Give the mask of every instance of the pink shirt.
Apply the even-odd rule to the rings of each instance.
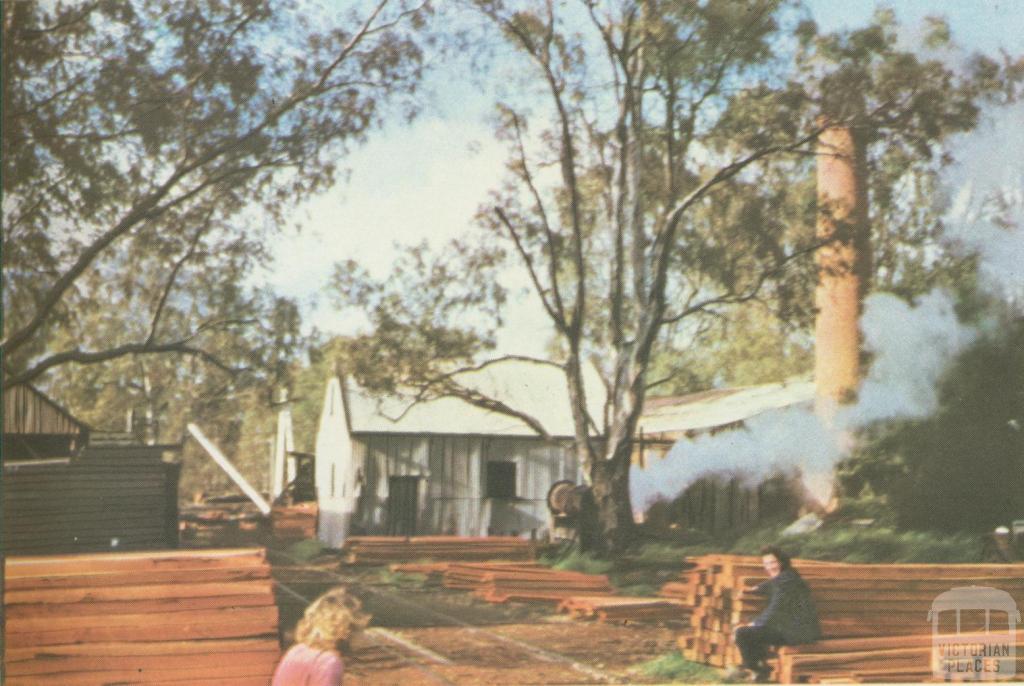
[[[286,652],[275,672],[271,686],[341,686],[343,676],[343,662],[339,654],[333,651],[322,651],[311,648],[303,644],[295,644]]]

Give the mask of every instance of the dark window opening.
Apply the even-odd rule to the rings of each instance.
[[[516,464],[512,462],[491,461],[487,463],[486,478],[486,497],[493,498],[516,498]]]

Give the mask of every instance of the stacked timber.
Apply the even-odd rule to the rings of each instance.
[[[810,645],[779,648],[776,664],[776,679],[782,683],[816,682],[850,682],[861,683],[884,682],[915,682],[931,680],[941,674],[949,674],[951,680],[976,680],[979,665],[969,651],[963,657],[935,645],[936,639],[931,633],[913,635],[823,640]],[[988,653],[980,667],[988,671],[990,677],[998,677],[999,673],[993,671],[995,655],[1003,653],[1002,646],[1011,647],[1015,659],[1003,659],[998,666],[1004,679],[1024,674],[1024,631],[1019,630],[1001,637],[990,633],[956,635],[957,646],[970,646],[982,656],[986,651],[981,646],[989,646]]]
[[[481,562],[477,563],[448,563],[443,573],[442,580],[444,587],[451,589],[475,591],[483,586],[488,575],[495,571],[529,572],[547,569],[538,563],[530,562],[523,563],[517,562]]]
[[[501,559],[528,560],[532,558],[533,546],[529,540],[515,537],[469,537],[447,536],[396,537],[380,536],[353,536],[346,540],[343,550],[347,553],[346,560],[349,564],[385,564],[395,562],[406,562],[427,559],[460,561]]]
[[[478,597],[491,602],[501,603],[509,601],[537,601],[558,603],[574,595],[603,596],[615,594],[605,575],[595,575],[569,571],[561,571],[537,565],[463,564],[451,564],[444,576],[444,585],[449,588],[471,590]]]
[[[905,636],[931,634],[928,614],[932,603],[939,594],[952,588],[972,585],[993,587],[1009,592],[1020,607],[1024,602],[1024,564],[931,565],[927,564],[851,564],[794,559],[794,566],[807,582],[819,614],[823,635],[827,639]],[[680,641],[685,657],[721,668],[739,663],[739,654],[731,639],[734,628],[748,623],[764,610],[767,598],[752,592],[753,587],[767,579],[757,557],[713,555],[697,559],[697,566],[663,593],[692,601],[691,634]]]
[[[688,606],[680,600],[662,598],[609,596],[572,596],[562,601],[558,607],[558,611],[569,615],[575,619],[592,620],[621,623],[632,622],[651,622],[680,621],[688,618]]]
[[[278,505],[273,507],[271,513],[271,521],[273,534],[276,539],[285,541],[292,540],[316,539],[318,511],[318,505],[315,501],[288,505]]]
[[[150,684],[189,683],[267,686],[279,656],[278,619],[269,567],[263,549],[237,549],[55,556],[9,557],[5,560],[4,608],[6,620],[4,665],[7,685]]]
[[[447,562],[427,562],[425,563],[399,563],[390,565],[389,568],[392,572],[406,574],[417,574],[425,576],[428,582],[435,583],[440,583],[451,564]]]

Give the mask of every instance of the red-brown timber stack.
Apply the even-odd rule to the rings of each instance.
[[[860,683],[885,682],[913,682],[943,680],[937,678],[936,669],[942,673],[949,673],[952,681],[973,680],[974,659],[960,660],[953,658],[944,663],[942,649],[936,647],[936,637],[930,632],[925,634],[825,640],[803,646],[784,647],[779,649],[775,669],[776,680],[782,683],[810,682],[815,683],[855,682]],[[1003,680],[1024,674],[1024,630],[1005,634],[1005,645],[1013,647],[1014,659],[1002,661]],[[967,633],[956,636],[957,645],[1000,645],[1004,639],[991,633],[973,634]]]
[[[941,593],[952,588],[973,585],[994,587],[1009,592],[1019,606],[1024,606],[1024,564],[851,564],[794,559],[794,564],[809,586],[818,611],[824,638],[836,639],[905,636],[932,634],[928,614],[934,599]],[[758,558],[716,555],[697,559],[697,568],[688,573],[688,592],[694,601],[691,623],[692,634],[680,638],[680,645],[687,659],[726,668],[739,662],[739,654],[731,639],[734,628],[749,622],[765,608],[766,598],[751,592],[752,588],[767,578]],[[858,657],[863,662],[875,658],[869,654]]]
[[[280,505],[272,507],[271,519],[273,534],[275,538],[282,541],[311,539],[316,538],[318,511],[318,504],[314,502],[308,502],[289,505]]]
[[[4,608],[6,617],[5,666],[6,684],[16,686],[20,684],[183,683],[267,685],[279,657],[278,619],[269,567],[263,549],[216,550],[50,556],[10,557],[5,562]]]
[[[346,561],[350,564],[383,564],[397,562],[410,562],[427,559],[460,561],[475,560],[530,560],[533,555],[533,546],[528,539],[513,537],[469,537],[447,536],[396,537],[380,536],[354,536],[346,540],[344,550],[347,554]]]
[[[490,602],[505,602],[510,600],[560,602],[573,595],[612,595],[614,591],[606,576],[556,570],[535,564],[530,565],[491,563],[450,564],[444,575],[444,586],[448,588],[470,590],[477,596]]]
[[[576,619],[593,620],[621,623],[626,622],[647,622],[686,621],[688,617],[688,606],[680,600],[664,598],[612,596],[572,596],[562,601],[557,608],[559,612],[567,614]]]

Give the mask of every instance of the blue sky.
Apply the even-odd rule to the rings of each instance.
[[[476,208],[500,181],[506,151],[494,140],[488,120],[491,95],[470,84],[465,74],[466,63],[436,71],[427,87],[433,96],[419,119],[411,125],[391,123],[346,160],[351,173],[349,180],[302,206],[293,217],[303,230],[287,229],[274,247],[279,259],[267,279],[280,293],[301,299],[305,306],[307,324],[328,332],[351,333],[366,325],[359,313],[334,311],[322,294],[336,260],[355,259],[380,276],[386,273],[395,254],[394,243],[407,245],[426,240],[435,248],[471,229]],[[911,36],[927,15],[944,15],[950,22],[954,41],[969,51],[1024,53],[1024,0],[904,0],[888,3]],[[508,286],[515,288],[507,313],[508,324],[498,340],[503,350],[541,355],[549,330],[539,306],[510,272]],[[806,6],[822,30],[853,28],[867,23],[877,3],[854,0],[809,0]],[[1000,153],[1015,158],[1024,156],[1024,144],[1018,134],[1015,144]]]

